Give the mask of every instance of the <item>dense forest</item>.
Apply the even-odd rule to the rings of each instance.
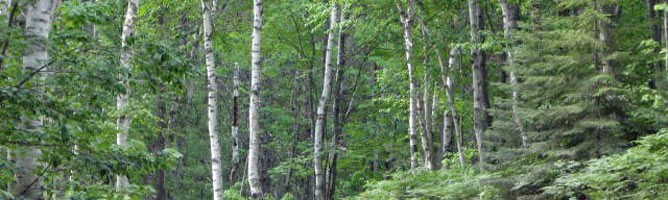
[[[16,200],[89,199],[229,199],[323,200],[338,199],[668,199],[668,0],[49,0],[0,0],[0,199]]]

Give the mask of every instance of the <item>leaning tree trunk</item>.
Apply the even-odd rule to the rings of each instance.
[[[26,45],[23,56],[23,61],[24,69],[29,72],[42,71],[48,66],[49,60],[47,44],[49,33],[51,29],[52,21],[51,14],[55,5],[51,0],[37,0],[27,4],[26,22],[25,29]],[[44,199],[42,181],[38,171],[36,171],[38,164],[38,160],[42,153],[37,146],[20,146],[10,152],[11,158],[18,168],[16,173],[14,174],[15,182],[11,184],[9,189],[13,196],[19,199]],[[43,116],[38,116],[35,118],[22,117],[20,117],[21,124],[27,132],[33,133],[40,132],[43,125]],[[43,83],[46,79],[46,75],[39,75],[38,82],[34,87],[40,97],[44,92],[44,88]]]
[[[325,53],[325,65],[322,92],[318,103],[314,139],[314,151],[313,160],[315,176],[315,183],[314,194],[316,200],[321,200],[325,198],[324,189],[325,176],[321,158],[324,129],[325,111],[327,102],[330,95],[331,85],[331,78],[332,80],[331,71],[332,66],[331,59],[331,50],[333,47],[335,40],[335,32],[333,31],[337,24],[338,12],[338,6],[333,2],[330,18],[330,24]]]
[[[471,51],[473,62],[472,66],[473,76],[473,83],[474,109],[473,113],[474,127],[474,132],[476,140],[477,149],[479,154],[478,156],[480,163],[484,163],[483,138],[484,133],[489,124],[487,111],[488,105],[488,100],[486,88],[486,73],[484,55],[480,48],[482,41],[480,34],[480,30],[482,23],[481,9],[476,0],[468,0],[468,4],[470,27],[471,42],[473,46]]]
[[[131,94],[131,90],[129,82],[129,76],[131,69],[131,63],[132,56],[129,45],[127,43],[127,39],[133,35],[135,30],[135,21],[140,0],[129,0],[128,2],[127,9],[123,26],[121,38],[121,50],[120,61],[123,71],[120,77],[120,81],[124,88],[124,90],[117,96],[117,110],[123,114],[117,119],[117,127],[118,131],[116,144],[122,146],[126,145],[131,119],[127,112],[126,108],[129,102],[129,98]],[[128,184],[127,177],[120,175],[116,177],[116,188],[125,188]]]
[[[418,167],[417,143],[416,126],[416,114],[417,110],[416,105],[417,95],[414,76],[414,70],[411,59],[412,59],[412,45],[413,47],[411,32],[411,25],[413,16],[413,12],[414,0],[409,0],[409,5],[405,14],[398,3],[397,6],[400,12],[400,18],[402,23],[405,51],[405,55],[408,72],[409,80],[409,125],[408,129],[410,149],[410,161],[411,169],[414,169]]]
[[[518,108],[519,100],[518,79],[514,64],[514,56],[512,50],[513,39],[512,36],[513,32],[517,27],[517,20],[518,6],[511,4],[506,0],[499,0],[499,3],[501,6],[503,14],[504,37],[508,45],[506,47],[506,65],[511,67],[510,71],[509,69],[510,82],[512,89],[512,114],[513,120],[519,131],[522,144],[524,148],[528,147],[528,138],[525,132],[524,128],[524,124],[519,114]]]
[[[212,35],[213,31],[210,4],[202,0],[204,36],[204,48],[208,85],[207,83],[208,97],[208,128],[210,144],[213,196],[214,200],[223,200],[223,184],[221,152],[220,148],[218,132],[217,131],[217,117],[218,111],[217,104],[218,88],[216,80],[216,70],[212,39]]]
[[[239,90],[238,90],[240,82],[239,73],[239,64],[235,63],[234,67],[233,86],[233,121],[231,129],[232,143],[232,166],[230,170],[229,179],[231,183],[235,182],[236,171],[239,169],[240,158],[239,157],[239,147],[240,139],[238,131],[238,117],[239,109],[238,105],[239,99]]]
[[[260,158],[260,136],[261,132],[259,123],[260,115],[259,111],[261,102],[260,96],[261,62],[261,57],[260,53],[261,47],[262,16],[263,10],[262,0],[254,0],[253,9],[253,14],[254,18],[252,35],[251,58],[251,87],[250,94],[249,117],[249,141],[248,164],[248,178],[251,194],[251,198],[255,199],[259,199],[263,198],[263,192],[260,180],[261,173],[259,164]]]

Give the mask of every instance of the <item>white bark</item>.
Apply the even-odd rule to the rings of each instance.
[[[238,167],[240,161],[239,154],[239,144],[240,140],[238,132],[238,110],[239,90],[238,90],[240,82],[239,73],[239,64],[235,62],[235,66],[233,80],[233,107],[234,105],[233,112],[233,123],[231,128],[232,142],[232,159],[233,169],[231,174],[232,176],[234,172]],[[231,181],[233,177],[230,177]]]
[[[11,4],[10,5],[10,0],[4,0],[0,1],[0,15],[8,15],[8,11]]]
[[[126,108],[129,102],[129,98],[131,94],[131,89],[129,83],[129,76],[131,69],[131,63],[130,65],[132,54],[127,43],[127,38],[133,36],[135,29],[135,21],[140,1],[141,0],[129,0],[128,2],[127,9],[123,26],[121,38],[121,50],[120,61],[123,71],[120,77],[120,81],[124,88],[124,91],[119,94],[117,98],[117,110],[123,113],[117,120],[117,145],[123,146],[126,145],[131,119],[127,112]],[[116,185],[117,188],[122,188],[128,185],[127,177],[123,176],[117,176]]]
[[[212,24],[211,9],[209,4],[203,0],[202,1],[204,36],[204,48],[208,85],[207,83],[208,97],[208,128],[210,143],[211,162],[213,194],[213,200],[223,200],[223,188],[221,155],[218,132],[217,129],[217,117],[218,111],[217,104],[218,88],[216,80],[216,72],[215,59],[213,49],[212,38],[213,29]]]
[[[465,157],[463,143],[463,135],[459,121],[459,118],[457,110],[455,106],[454,88],[456,83],[453,76],[449,74],[445,78],[446,88],[446,92],[448,104],[452,118],[454,130],[456,135],[456,147],[458,152],[460,165],[463,168],[465,164]],[[449,72],[453,72],[456,67],[457,61],[459,54],[459,49],[453,48],[450,52],[448,64]],[[443,72],[443,66],[442,69]]]
[[[315,177],[315,185],[314,190],[315,200],[321,200],[325,198],[324,191],[325,174],[322,164],[322,150],[324,131],[324,121],[326,116],[325,113],[326,105],[330,94],[332,82],[332,73],[331,51],[335,42],[335,29],[338,19],[338,6],[333,2],[330,18],[330,24],[325,53],[325,61],[322,93],[319,99],[317,110],[314,139],[314,153],[313,158]]]
[[[408,129],[410,149],[410,153],[411,157],[410,160],[411,170],[418,167],[417,143],[416,126],[416,114],[417,110],[416,106],[417,94],[414,77],[414,70],[411,59],[412,59],[412,46],[411,25],[413,14],[413,10],[414,0],[409,0],[409,5],[406,12],[407,13],[403,13],[401,6],[397,4],[397,6],[401,14],[400,18],[402,23],[405,51],[406,64],[408,69],[409,83],[409,125]]]
[[[249,141],[248,164],[248,177],[251,195],[251,198],[263,198],[263,193],[260,180],[259,156],[260,152],[260,135],[261,133],[259,121],[260,115],[259,111],[261,102],[260,95],[261,61],[261,57],[260,53],[261,47],[262,14],[263,10],[262,0],[254,0],[253,13],[254,17],[252,34],[251,61],[251,86],[250,95],[249,118]]]
[[[52,0],[39,0],[28,3],[26,17],[25,34],[27,46],[24,51],[23,60],[24,69],[29,72],[37,70],[47,64],[49,59],[48,54],[47,42],[52,23],[51,17],[53,4]],[[18,170],[15,175],[15,182],[10,186],[10,190],[14,196],[20,199],[43,199],[42,181],[36,169],[39,163],[38,160],[42,153],[38,147],[34,146],[21,146],[13,150],[10,154],[10,159],[18,166]],[[21,125],[29,132],[40,132],[44,122],[43,116],[38,116],[35,120],[27,117],[20,117]],[[40,96],[44,93],[44,88],[43,84],[47,75],[38,75],[38,82],[34,88]]]
[[[506,65],[513,67],[514,63],[514,56],[512,50],[511,50],[513,42],[512,33],[517,27],[517,21],[516,17],[517,11],[515,7],[509,4],[507,0],[499,0],[499,3],[501,6],[503,14],[504,38],[506,39],[508,44],[506,52]],[[517,87],[518,83],[518,78],[516,73],[514,69],[510,69],[509,72],[510,82],[512,89],[512,112],[513,120],[517,127],[520,133],[520,138],[522,143],[522,147],[529,147],[528,138],[524,130],[524,125],[522,120],[519,115],[518,105],[520,96],[519,95],[519,91]]]
[[[423,46],[423,66],[424,70],[423,79],[423,90],[421,115],[421,119],[423,130],[421,136],[422,146],[424,154],[424,165],[426,169],[431,170],[436,170],[436,165],[434,162],[434,152],[432,146],[433,142],[432,137],[433,127],[433,122],[432,118],[433,114],[433,105],[431,93],[433,93],[432,85],[430,77],[428,71],[427,67],[429,63],[428,48],[427,42]],[[428,41],[428,35],[425,28],[423,27],[421,32],[424,40]],[[424,27],[424,22],[420,24]],[[417,21],[422,22],[421,19]]]

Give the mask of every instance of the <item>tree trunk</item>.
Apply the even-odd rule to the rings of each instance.
[[[253,29],[252,33],[251,60],[251,84],[249,112],[249,141],[248,164],[248,177],[251,195],[251,198],[256,199],[263,199],[263,192],[260,180],[261,173],[259,163],[260,147],[261,143],[260,138],[261,131],[259,122],[260,118],[259,110],[261,105],[260,87],[261,81],[261,57],[260,53],[261,47],[261,35],[263,19],[262,16],[263,9],[262,0],[254,0],[253,9]]]
[[[482,42],[480,31],[482,25],[482,21],[481,9],[478,4],[477,0],[468,0],[468,4],[470,27],[471,42],[473,46],[471,53],[473,61],[472,67],[473,77],[473,85],[474,107],[473,115],[474,125],[474,131],[478,153],[479,162],[484,164],[483,137],[484,133],[489,124],[489,117],[487,113],[488,103],[488,98],[486,88],[486,76],[485,61],[483,53],[480,49]]]
[[[663,37],[664,41],[664,48],[668,49],[668,11],[663,10],[663,25],[664,33]],[[664,84],[668,86],[668,53],[665,54],[664,63],[664,74],[665,82]],[[668,3],[668,1],[664,1],[664,3]],[[657,69],[656,71],[658,72],[659,70]]]
[[[661,42],[661,31],[657,22],[656,17],[656,12],[654,8],[657,2],[657,0],[646,0],[647,10],[646,17],[649,22],[650,22],[651,39],[656,42],[660,44]],[[655,77],[650,77],[650,80],[648,80],[648,86],[651,88],[656,89],[656,80],[661,77],[657,76],[653,76]],[[653,70],[658,70],[660,69],[660,65],[657,61],[656,63],[652,63]],[[660,48],[656,48],[654,52],[659,53]]]
[[[345,62],[344,58],[345,48],[345,35],[343,32],[343,27],[339,27],[339,34],[337,46],[337,60],[335,74],[335,81],[333,90],[334,96],[332,100],[333,120],[333,128],[331,138],[331,150],[328,157],[329,165],[326,177],[325,199],[334,199],[335,187],[336,187],[337,163],[338,156],[337,151],[339,144],[339,140],[342,136],[343,122],[341,111],[343,104],[343,87]],[[340,22],[345,21],[345,14],[343,10],[340,13]]]
[[[156,116],[158,120],[157,124],[158,130],[157,136],[150,146],[149,150],[153,153],[159,153],[165,148],[165,144],[164,131],[168,129],[168,124],[166,112],[166,103],[162,96],[160,95],[164,93],[164,85],[160,84],[159,87],[159,92],[157,96],[155,101],[156,105]],[[156,191],[155,200],[162,200],[166,199],[166,190],[164,180],[165,182],[165,174],[163,169],[159,169],[152,177],[148,176],[147,178],[152,178],[155,180],[148,180],[147,183],[154,182],[154,188]]]
[[[216,74],[215,58],[213,50],[212,37],[213,30],[210,4],[202,0],[204,35],[204,48],[208,85],[207,83],[208,97],[208,127],[210,143],[211,163],[213,198],[215,200],[223,200],[223,184],[221,152],[217,127],[217,119],[218,109],[217,105],[218,89]]]
[[[409,4],[406,12],[404,13],[400,5],[397,3],[397,7],[400,13],[400,18],[402,23],[405,51],[406,65],[407,65],[409,80],[409,125],[408,129],[410,149],[410,154],[411,156],[410,161],[411,169],[414,169],[418,167],[417,143],[416,126],[416,114],[417,110],[416,106],[417,94],[414,77],[414,69],[412,63],[412,45],[413,47],[411,32],[411,26],[413,15],[414,0],[409,0]]]
[[[11,4],[10,0],[4,0],[0,1],[0,15],[7,15],[8,17],[8,10],[9,10],[8,8]]]
[[[48,64],[49,60],[47,43],[52,24],[52,16],[53,7],[57,5],[50,0],[37,0],[27,4],[26,22],[25,29],[26,45],[23,56],[23,65],[25,70],[30,73],[38,70]],[[15,181],[10,186],[10,191],[14,197],[21,199],[44,199],[42,182],[41,178],[42,172],[35,171],[39,164],[38,160],[42,153],[40,149],[36,146],[20,146],[10,152],[10,160],[15,163],[18,168],[14,175]],[[42,132],[44,117],[40,115],[33,119],[21,116],[20,119],[20,124],[27,132]],[[44,82],[48,75],[36,75],[39,77],[37,83],[33,87],[40,97],[44,94]]]
[[[432,103],[433,97],[431,96],[432,90],[432,86],[430,77],[427,68],[429,61],[429,59],[427,51],[428,47],[426,43],[423,47],[424,56],[423,59],[424,74],[423,79],[423,92],[421,109],[422,113],[420,113],[423,130],[421,135],[422,147],[424,154],[424,167],[429,170],[435,170],[434,158],[432,144],[432,132],[433,128],[432,123]],[[424,27],[421,32],[425,41],[427,41],[427,34]],[[423,25],[425,23],[420,23]]]
[[[321,200],[325,198],[324,189],[325,179],[321,156],[322,152],[322,147],[324,132],[325,111],[327,102],[330,95],[332,74],[331,73],[331,50],[333,47],[335,41],[334,28],[336,27],[338,15],[338,6],[334,2],[331,9],[330,24],[325,54],[325,64],[322,93],[319,99],[318,105],[314,138],[314,151],[313,160],[315,176],[315,182],[314,195],[316,200]]]
[[[237,182],[234,180],[236,172],[239,168],[240,161],[239,154],[239,147],[240,139],[238,131],[239,107],[238,108],[239,96],[239,90],[238,90],[240,82],[239,73],[239,64],[235,63],[234,67],[233,86],[233,121],[231,129],[232,143],[232,165],[229,176],[230,183]]]
[[[445,153],[447,148],[451,140],[452,132],[448,127],[452,124],[457,138],[456,139],[457,148],[459,156],[460,165],[463,169],[465,162],[465,156],[463,150],[463,134],[459,125],[459,118],[456,107],[454,90],[456,81],[450,73],[454,72],[457,64],[457,58],[459,55],[459,49],[455,48],[451,49],[448,62],[448,69],[446,69],[444,59],[438,47],[432,41],[431,45],[435,52],[441,73],[441,79],[446,91],[447,109],[444,110],[444,118],[441,146],[441,153]],[[424,33],[427,39],[430,37],[430,31],[424,22],[420,20]]]
[[[289,157],[290,160],[294,159],[297,155],[297,146],[300,139],[298,134],[299,132],[299,119],[300,109],[302,107],[297,105],[299,97],[301,84],[298,82],[301,75],[300,71],[296,70],[293,80],[292,87],[291,97],[290,102],[290,106],[292,115],[291,136],[291,141]],[[290,182],[294,173],[294,169],[291,164],[288,168],[288,171],[284,181],[285,184],[283,194],[289,192],[291,188],[291,184]]]
[[[454,130],[456,134],[456,146],[458,153],[459,157],[460,167],[464,168],[465,164],[465,158],[463,142],[463,133],[461,129],[460,122],[457,110],[455,106],[455,98],[454,94],[455,82],[455,78],[448,73],[447,77],[445,77],[446,87],[446,92],[448,104],[452,118]],[[450,52],[448,64],[449,72],[453,72],[455,67],[457,63],[457,59],[459,55],[459,49],[453,48]],[[443,71],[444,68],[442,66],[442,74],[444,74]]]
[[[499,0],[499,3],[502,9],[503,14],[504,36],[507,43],[506,50],[506,65],[511,67],[509,74],[510,78],[510,82],[512,89],[512,114],[513,120],[519,131],[522,144],[521,146],[525,148],[529,146],[528,142],[528,138],[524,130],[524,125],[522,120],[518,112],[519,97],[519,91],[517,87],[518,83],[518,79],[517,74],[514,69],[514,57],[512,49],[514,43],[512,33],[517,27],[517,17],[518,9],[517,5],[511,4],[506,0]]]
[[[123,113],[117,120],[117,127],[118,131],[116,144],[122,146],[126,146],[131,119],[127,112],[126,108],[129,102],[129,98],[131,94],[131,90],[129,82],[129,76],[132,70],[131,65],[132,54],[126,40],[134,35],[135,27],[135,21],[140,1],[141,0],[128,0],[128,4],[122,31],[121,40],[121,50],[120,61],[123,72],[121,73],[120,80],[125,90],[119,94],[117,98],[117,110]],[[125,188],[128,184],[127,177],[120,175],[116,177],[116,188]]]

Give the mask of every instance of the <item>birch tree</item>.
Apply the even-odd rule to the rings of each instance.
[[[343,87],[345,60],[344,56],[345,52],[345,40],[346,36],[343,31],[343,24],[345,20],[345,7],[340,10],[340,16],[338,34],[336,64],[335,76],[334,80],[332,105],[333,115],[332,113],[333,121],[333,125],[331,139],[331,150],[328,156],[329,163],[328,170],[326,173],[325,199],[333,199],[336,186],[338,153],[337,151],[340,137],[341,137],[345,117],[342,113],[344,91]]]
[[[26,5],[27,9],[25,29],[26,45],[23,55],[23,66],[26,71],[31,72],[43,72],[45,68],[49,65],[49,60],[47,43],[52,24],[52,13],[57,3],[52,0],[39,0],[30,2]],[[41,150],[36,146],[21,146],[10,152],[10,159],[15,163],[18,168],[14,175],[15,181],[10,187],[10,190],[15,197],[21,199],[44,199],[43,194],[43,186],[41,178],[36,171],[39,164],[38,160],[42,154]],[[27,132],[36,133],[43,131],[44,116],[39,116],[29,117],[27,116],[20,116],[20,124]],[[38,82],[34,87],[40,97],[44,92],[44,82],[48,74],[39,75]]]
[[[250,94],[249,117],[249,141],[248,164],[248,178],[251,194],[251,198],[255,199],[259,199],[263,198],[263,192],[260,180],[260,174],[261,176],[259,165],[260,157],[260,136],[261,132],[259,123],[260,115],[259,111],[261,104],[260,94],[261,72],[261,57],[260,53],[261,47],[261,35],[263,19],[262,17],[263,9],[262,0],[253,0],[253,18],[251,56],[251,87]]]
[[[420,117],[423,131],[421,135],[422,147],[424,154],[424,167],[429,170],[433,170],[437,168],[434,162],[434,157],[432,145],[432,132],[433,128],[432,123],[432,113],[433,109],[431,92],[433,93],[432,89],[432,85],[429,73],[427,72],[427,68],[429,61],[429,57],[427,51],[429,47],[425,44],[423,47],[424,56],[423,54],[423,67],[424,71],[423,80],[423,93],[421,107],[422,107]],[[427,42],[427,35],[423,28],[422,35],[423,33],[423,39]]]
[[[410,159],[411,169],[414,169],[418,167],[417,143],[416,126],[416,119],[417,115],[416,100],[418,94],[416,90],[416,81],[414,78],[414,68],[412,62],[412,55],[413,47],[411,31],[412,21],[413,16],[414,0],[408,0],[409,4],[407,9],[405,13],[399,4],[396,5],[400,13],[400,20],[402,24],[405,52],[405,56],[409,79],[409,125],[408,129],[410,150]]]
[[[232,167],[230,173],[229,179],[231,182],[234,178],[236,171],[239,167],[240,158],[239,157],[239,146],[240,140],[238,131],[239,107],[239,86],[240,82],[239,73],[239,64],[235,63],[234,69],[233,80],[233,121],[231,129],[232,143]]]
[[[462,169],[465,165],[465,159],[463,139],[463,133],[461,129],[460,123],[460,119],[455,105],[455,99],[454,90],[456,82],[453,75],[452,77],[449,72],[448,74],[443,76],[445,80],[447,101],[449,109],[453,124],[454,129],[456,136],[456,146],[458,154],[460,166]],[[453,72],[456,67],[460,51],[458,48],[452,48],[449,54],[448,71]],[[447,74],[445,73],[444,67],[441,67],[442,74]]]
[[[468,0],[468,5],[470,28],[470,33],[472,46],[471,53],[473,61],[472,67],[473,77],[473,90],[474,108],[473,113],[474,127],[474,131],[478,153],[479,161],[484,164],[483,137],[484,133],[489,123],[488,119],[487,108],[489,107],[486,86],[486,73],[484,55],[480,48],[482,41],[480,34],[480,30],[482,25],[482,20],[481,9],[478,4],[478,0]]]
[[[331,53],[335,40],[335,32],[334,30],[337,25],[338,15],[338,5],[332,3],[330,18],[330,24],[325,52],[324,74],[323,81],[323,87],[321,95],[318,102],[314,139],[314,150],[313,159],[315,178],[314,194],[316,200],[320,200],[325,199],[324,189],[325,183],[324,169],[322,163],[322,155],[324,131],[325,126],[324,123],[326,115],[326,106],[330,94],[332,82],[332,73]]]
[[[135,21],[140,1],[141,0],[128,0],[128,3],[125,18],[123,25],[121,39],[121,45],[120,62],[123,71],[120,76],[120,82],[124,89],[117,97],[117,110],[122,113],[117,120],[117,129],[118,131],[116,141],[117,145],[122,146],[126,146],[131,119],[126,108],[129,103],[129,98],[131,94],[131,90],[129,82],[130,77],[130,73],[132,69],[131,64],[132,54],[129,46],[127,42],[128,38],[133,36],[135,29]],[[128,184],[127,177],[120,175],[116,177],[116,188],[125,188]]]
[[[213,193],[213,200],[221,200],[223,197],[223,188],[221,155],[218,132],[217,129],[217,116],[218,112],[217,103],[218,88],[216,80],[216,72],[215,59],[213,50],[212,37],[213,30],[211,12],[211,5],[203,0],[201,2],[203,11],[204,43],[204,50],[207,73],[208,107],[208,128],[210,144],[212,181]]]
[[[463,168],[465,161],[465,156],[463,150],[463,136],[459,122],[459,118],[457,110],[455,106],[455,98],[454,89],[456,86],[456,81],[452,75],[452,73],[456,70],[460,51],[457,47],[450,49],[449,56],[447,63],[446,63],[440,50],[433,41],[430,41],[431,46],[436,56],[440,70],[441,80],[445,90],[446,94],[447,107],[443,113],[443,128],[441,138],[441,154],[446,152],[446,150],[452,138],[452,130],[450,130],[451,125],[454,130],[460,165]],[[421,24],[423,34],[425,34],[425,38],[430,39],[430,30],[422,20],[419,17],[418,19]]]
[[[499,0],[499,3],[502,9],[503,17],[504,37],[507,43],[505,54],[506,54],[506,66],[514,66],[514,56],[511,49],[513,42],[513,38],[512,36],[513,32],[517,27],[517,21],[518,7],[515,5],[510,3],[506,0]],[[512,89],[512,114],[513,120],[519,131],[522,144],[523,147],[528,147],[528,138],[525,132],[523,123],[522,118],[520,118],[518,107],[519,99],[520,98],[518,88],[518,79],[517,74],[514,69],[510,68],[509,73],[510,82]]]

